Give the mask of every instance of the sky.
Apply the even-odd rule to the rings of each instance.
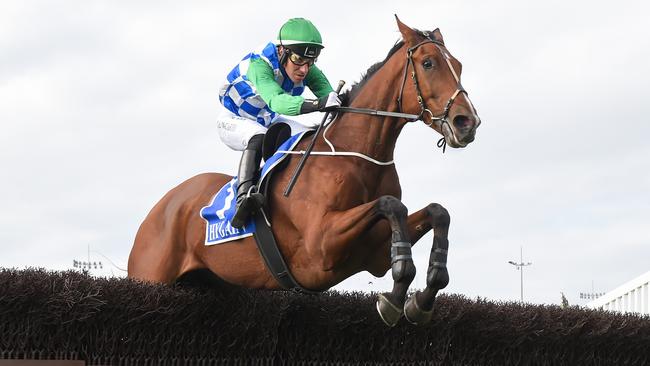
[[[559,304],[563,292],[571,304],[584,305],[579,292],[606,292],[650,270],[650,145],[645,140],[650,134],[650,31],[646,25],[650,4],[642,1],[547,1],[530,3],[513,0],[420,1],[282,2],[272,8],[265,2],[227,3],[212,1],[3,1],[0,10],[0,268],[41,267],[59,271],[72,268],[73,260],[103,261],[104,267],[93,274],[122,277],[137,228],[154,204],[172,187],[203,171],[235,174],[240,153],[228,149],[217,136],[218,90],[227,73],[246,53],[274,39],[281,24],[290,17],[307,17],[320,29],[326,46],[317,62],[333,84],[341,79],[352,85],[374,63],[382,60],[399,37],[394,14],[411,27],[427,30],[440,28],[449,51],[463,63],[462,81],[482,120],[476,140],[465,149],[448,149],[444,154],[434,146],[440,135],[418,122],[406,127],[398,140],[395,156],[405,203],[412,213],[432,202],[443,204],[451,214],[449,266],[451,281],[445,292],[500,301],[520,300],[520,273],[508,261],[532,262],[524,270],[524,299],[532,303]],[[392,286],[390,275],[378,279],[366,273],[347,279],[336,290],[388,291]],[[423,288],[432,236],[428,234],[413,248],[418,273],[413,287]]]

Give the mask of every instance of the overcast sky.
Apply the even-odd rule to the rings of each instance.
[[[326,47],[318,62],[333,84],[341,78],[352,84],[374,63],[383,59],[399,36],[393,14],[412,27],[431,30],[439,26],[451,53],[463,63],[462,81],[483,121],[474,143],[462,150],[448,149],[444,155],[434,145],[440,136],[420,123],[407,126],[397,143],[396,158],[405,203],[413,212],[432,202],[442,203],[451,213],[449,268],[452,281],[445,291],[498,300],[519,300],[521,276],[508,261],[519,260],[520,246],[530,266],[524,271],[525,299],[537,303],[559,303],[562,291],[573,304],[584,304],[579,292],[608,291],[650,269],[650,119],[650,33],[647,22],[650,6],[644,1],[483,1],[362,1],[290,2],[272,9],[267,2],[167,1],[9,1],[0,6],[0,267],[69,269],[74,259],[83,259],[102,260],[107,268],[101,274],[125,275],[102,256],[124,269],[137,227],[151,208],[171,187],[202,171],[235,174],[239,155],[221,143],[216,133],[217,91],[225,75],[246,53],[275,38],[279,27],[289,17],[307,17],[321,30]],[[343,282],[338,289],[385,291],[390,289],[390,275],[378,280],[365,273]],[[419,272],[415,285],[422,287],[432,238],[429,234],[413,248]]]

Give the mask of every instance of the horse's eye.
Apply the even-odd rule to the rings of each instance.
[[[425,59],[422,64],[425,69],[431,69],[433,66],[433,62],[429,59]]]

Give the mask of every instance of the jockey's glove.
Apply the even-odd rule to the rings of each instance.
[[[333,110],[342,104],[336,92],[333,91],[328,94],[318,99],[305,99],[302,105],[300,110],[300,114],[311,113],[309,112],[320,111],[327,112]]]
[[[338,94],[334,91],[332,91],[326,96],[319,98],[319,110],[325,112],[334,110],[337,107],[341,106],[341,101],[338,96]]]

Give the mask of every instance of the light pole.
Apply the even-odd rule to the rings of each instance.
[[[527,266],[532,265],[532,262],[523,263],[523,249],[524,248],[520,247],[520,262],[518,263],[513,261],[509,261],[508,263],[513,265],[517,268],[516,269],[521,271],[520,274],[520,291],[521,301],[523,304],[523,267]]]

